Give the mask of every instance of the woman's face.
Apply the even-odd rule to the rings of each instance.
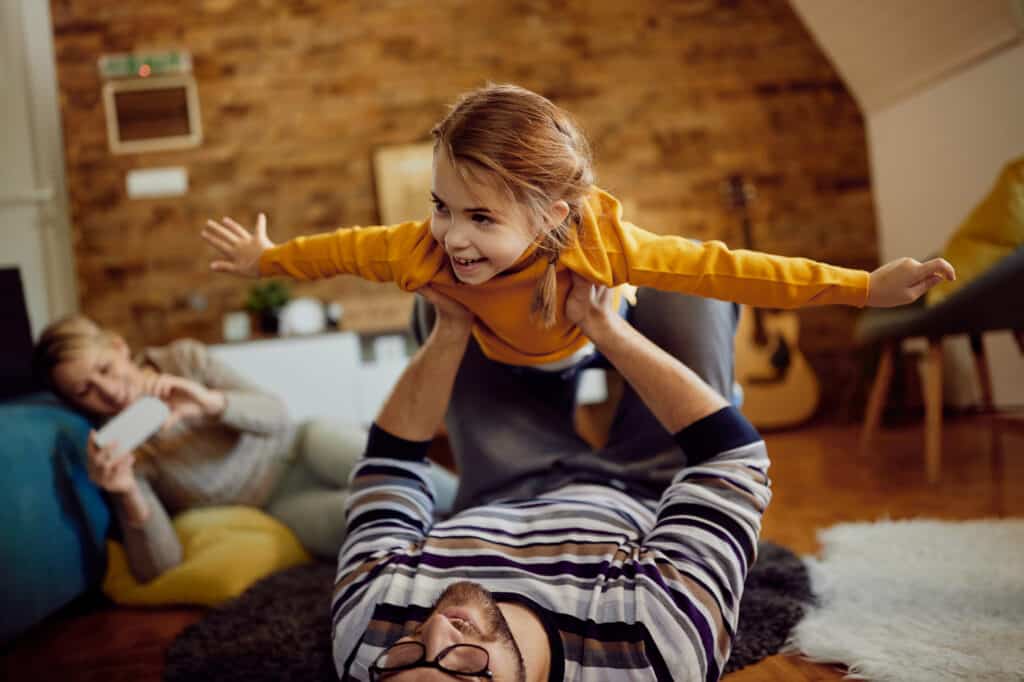
[[[52,379],[56,390],[78,408],[95,416],[111,416],[117,414],[141,395],[143,385],[141,369],[131,361],[129,348],[121,339],[116,338],[109,343],[100,341],[85,347],[61,362],[53,370]]]
[[[524,208],[487,183],[466,181],[444,153],[435,153],[432,197],[434,208],[431,223],[431,234],[445,249],[456,277],[465,284],[482,284],[512,265],[534,241],[539,231]]]

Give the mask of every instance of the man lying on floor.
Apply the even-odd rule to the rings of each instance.
[[[688,460],[658,500],[639,499],[608,483],[571,483],[529,499],[506,499],[467,509],[447,520],[433,523],[433,497],[424,454],[446,411],[457,371],[469,342],[471,317],[463,308],[430,292],[439,316],[430,336],[401,377],[372,428],[365,456],[355,469],[347,505],[348,534],[340,554],[332,607],[333,649],[339,679],[405,681],[485,678],[503,682],[558,680],[717,680],[730,653],[745,576],[754,562],[762,515],[769,501],[768,459],[762,439],[740,413],[678,360],[656,346],[605,305],[606,294],[576,280],[566,310],[682,447]]]

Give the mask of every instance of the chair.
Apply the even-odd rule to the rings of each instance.
[[[861,441],[862,451],[868,449],[877,430],[886,399],[893,369],[893,357],[901,342],[906,338],[923,337],[929,339],[924,383],[926,472],[928,480],[933,483],[938,479],[941,466],[942,392],[942,339],[949,335],[968,334],[982,391],[984,407],[988,412],[993,409],[992,384],[982,338],[984,332],[1006,330],[1014,332],[1020,351],[1024,353],[1024,277],[1024,247],[1019,247],[984,273],[936,305],[926,306],[923,298],[913,305],[896,308],[867,310],[858,323],[855,334],[858,344],[864,347],[881,346],[881,356],[869,397]]]

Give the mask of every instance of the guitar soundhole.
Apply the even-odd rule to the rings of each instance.
[[[787,372],[791,364],[792,356],[790,348],[786,339],[780,336],[773,339],[777,344],[770,357],[770,363],[774,372],[771,376],[763,376],[752,375],[747,378],[747,382],[753,385],[763,385],[780,383],[784,381]]]

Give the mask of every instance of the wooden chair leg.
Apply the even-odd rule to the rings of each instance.
[[[992,380],[982,335],[979,333],[971,333],[969,337],[976,370],[982,392],[982,401],[985,413],[992,413],[994,406]]]
[[[991,431],[992,477],[993,489],[995,493],[995,516],[1002,518],[1005,514],[1005,506],[1003,490],[1004,467],[1002,422],[997,415],[992,419]]]
[[[942,393],[942,349],[941,338],[929,339],[929,347],[926,364],[925,384],[924,388],[926,416],[925,439],[926,472],[928,481],[932,483],[938,481],[941,465],[942,421],[943,398]]]
[[[875,436],[879,425],[881,416],[887,397],[893,370],[893,358],[897,342],[886,342],[883,347],[875,377],[870,393],[865,415],[865,422],[861,437],[860,449],[862,455],[867,454]]]

